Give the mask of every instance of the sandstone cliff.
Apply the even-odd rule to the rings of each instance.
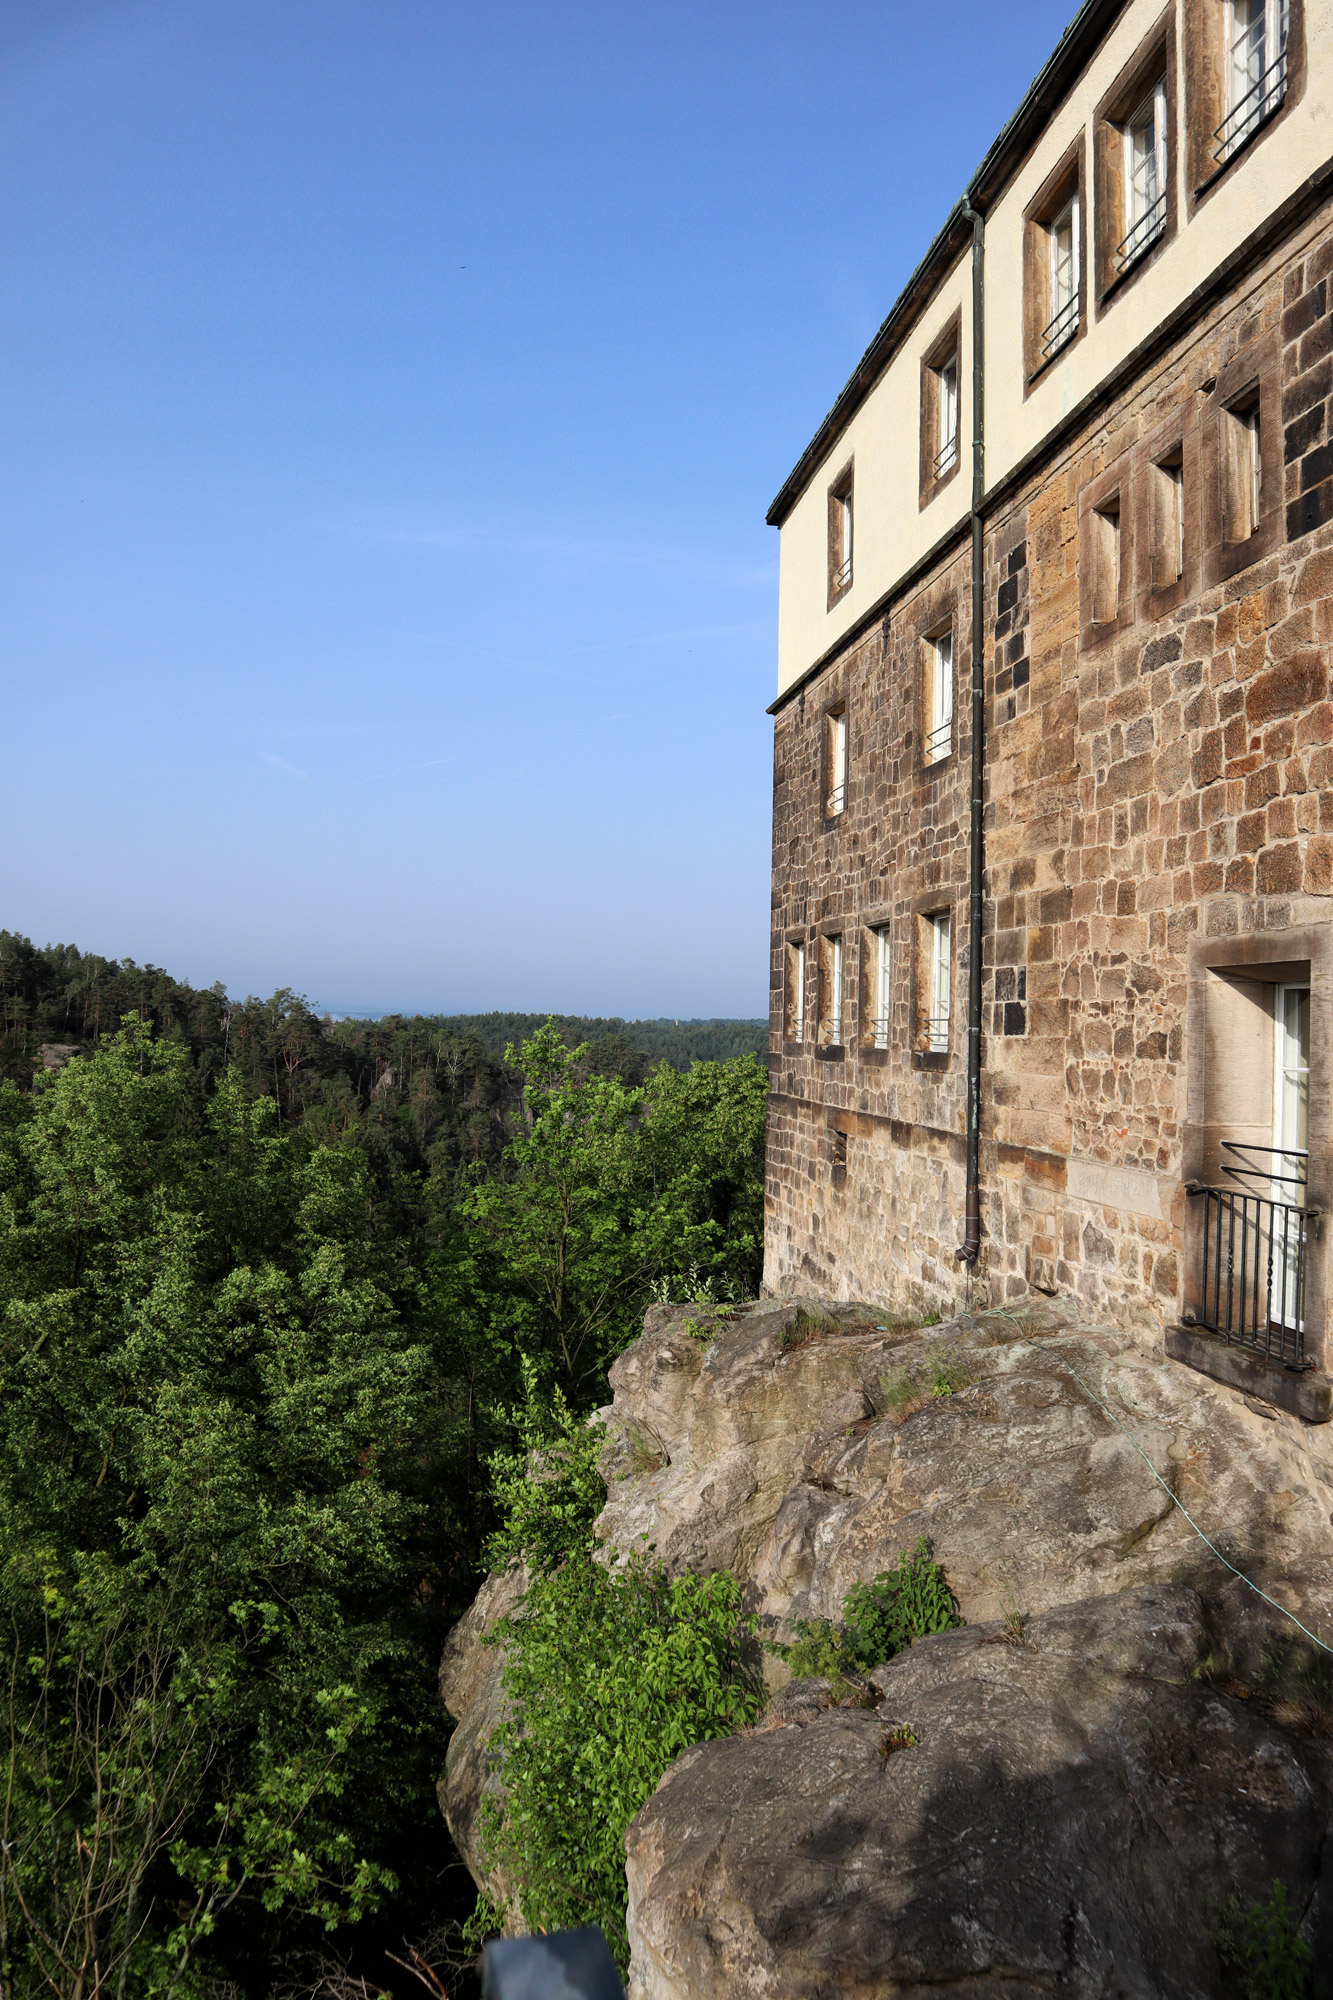
[[[1254,1902],[1280,1877],[1319,1952],[1333,1966],[1333,1748],[1326,1707],[1275,1686],[1272,1663],[1295,1629],[1227,1569],[1188,1525],[1174,1493],[1227,1558],[1309,1627],[1333,1638],[1333,1436],[1146,1352],[1128,1334],[1080,1324],[1053,1308],[906,1330],[859,1307],[760,1302],[701,1334],[699,1309],[658,1307],[613,1371],[602,1537],[609,1551],[651,1544],[671,1569],[735,1569],[765,1635],[789,1637],[794,1618],[838,1615],[849,1585],[870,1579],[925,1534],[968,1624],[920,1643],[875,1673],[876,1707],[839,1706],[820,1682],[777,1689],[786,1669],[766,1659],[776,1696],[758,1729],[687,1752],[668,1772],[627,1835],[633,2000],[744,1995],[1065,1994],[1215,1995],[1218,1934],[1228,1897]],[[498,1701],[499,1656],[478,1640],[522,1585],[493,1577],[446,1647],[440,1685],[457,1723],[440,1800],[475,1875],[486,1878],[473,1833]]]

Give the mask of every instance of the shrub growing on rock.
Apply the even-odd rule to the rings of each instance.
[[[924,1635],[954,1628],[962,1622],[942,1569],[933,1561],[924,1537],[888,1571],[880,1572],[872,1583],[851,1586],[845,1597],[841,1624],[822,1618],[796,1621],[797,1639],[791,1646],[774,1648],[788,1660],[794,1678],[817,1678],[835,1681],[863,1675]]]
[[[558,1568],[536,1576],[517,1613],[498,1622],[488,1642],[506,1644],[503,1680],[511,1710],[490,1744],[501,1765],[506,1796],[483,1807],[483,1836],[490,1860],[508,1869],[519,1884],[520,1913],[527,1927],[552,1929],[598,1922],[624,1970],[628,1962],[624,1836],[629,1823],[675,1757],[696,1743],[731,1733],[756,1718],[763,1695],[742,1661],[742,1642],[750,1627],[740,1614],[741,1585],[729,1573],[671,1578],[648,1556],[634,1557],[622,1571],[610,1573],[581,1547]]]

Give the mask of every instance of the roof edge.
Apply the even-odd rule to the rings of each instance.
[[[966,244],[968,228],[962,216],[966,205],[985,213],[1029,150],[1037,134],[1064,99],[1094,49],[1127,6],[1129,0],[1084,0],[1053,52],[969,180],[965,196],[956,203],[864,353],[859,363],[767,511],[767,524],[780,527],[821,462],[882,375],[917,316]]]

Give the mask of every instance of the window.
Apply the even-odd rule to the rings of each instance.
[[[947,1054],[949,1046],[951,995],[950,936],[951,923],[948,910],[929,914],[925,920],[925,1015],[921,1040],[925,1049],[934,1054]]]
[[[843,942],[841,935],[830,935],[820,939],[819,1043],[827,1047],[840,1047],[843,1042],[843,974],[844,969]]]
[[[1028,392],[1045,369],[1083,335],[1085,324],[1086,247],[1083,240],[1085,171],[1084,140],[1080,136],[1059,161],[1026,208],[1023,221],[1023,364]],[[1104,213],[1105,203],[1098,203],[1098,214]]]
[[[937,451],[934,461],[934,475],[938,478],[954,468],[958,454],[958,361],[955,353],[939,372]]]
[[[1262,462],[1259,400],[1256,394],[1245,406],[1228,408],[1223,413],[1222,458],[1224,540],[1229,543],[1246,542],[1259,529],[1261,515],[1262,483]]]
[[[1152,533],[1151,580],[1154,589],[1166,588],[1180,580],[1184,573],[1184,475],[1182,451],[1178,446],[1172,455],[1153,464],[1151,472]]]
[[[853,557],[853,496],[852,471],[849,466],[830,490],[828,504],[828,603],[830,609],[851,586]]]
[[[805,1008],[805,975],[806,947],[804,942],[788,941],[785,950],[786,964],[785,968],[783,1037],[788,1042],[799,1042],[804,1039],[803,1028]]]
[[[888,1049],[891,1019],[891,989],[890,982],[891,960],[890,927],[884,924],[871,932],[871,978],[870,987],[872,1011],[869,1040],[871,1046],[877,1049]]]
[[[929,652],[927,671],[926,726],[924,732],[924,762],[929,765],[948,757],[952,749],[953,693],[953,656],[951,628],[927,641]]]
[[[960,307],[927,347],[921,362],[920,448],[920,506],[927,505],[960,468],[960,417],[962,314]]]
[[[1225,95],[1226,114],[1214,132],[1213,158],[1223,165],[1282,103],[1287,86],[1289,11],[1288,0],[1229,0],[1226,9]]]
[[[827,713],[824,757],[825,781],[825,816],[831,818],[841,815],[845,806],[847,763],[847,717],[844,709]]]
[[[1123,184],[1125,192],[1124,214],[1127,226],[1115,252],[1116,274],[1124,272],[1160,238],[1166,228],[1168,179],[1168,127],[1165,77],[1159,79],[1126,123],[1123,133]]]
[[[1048,318],[1041,337],[1042,359],[1050,359],[1066,345],[1078,330],[1080,310],[1079,285],[1079,199],[1076,193],[1047,225],[1048,294],[1047,298]]]
[[[1118,615],[1120,600],[1120,564],[1121,556],[1119,495],[1092,511],[1092,551],[1094,566],[1093,593],[1093,621],[1099,624],[1113,622]]]

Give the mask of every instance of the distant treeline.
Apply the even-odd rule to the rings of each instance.
[[[82,952],[73,945],[35,946],[22,935],[0,930],[0,1073],[26,1088],[53,1044],[93,1048],[129,1014],[151,1024],[157,1037],[185,1047],[206,1077],[239,1068],[251,1096],[272,1096],[283,1119],[304,1125],[314,1141],[356,1136],[384,1184],[403,1171],[424,1171],[446,1183],[471,1167],[496,1164],[514,1128],[524,1079],[503,1061],[506,1046],[519,1044],[549,1017],[518,1013],[335,1019],[317,1014],[302,996],[284,987],[267,999],[232,1000],[221,983],[196,989],[156,967]],[[697,1061],[719,1061],[767,1047],[767,1024],[760,1021],[649,1021],[557,1016],[557,1024],[568,1047],[589,1043],[586,1072],[619,1077],[636,1086],[663,1060],[682,1071]]]

